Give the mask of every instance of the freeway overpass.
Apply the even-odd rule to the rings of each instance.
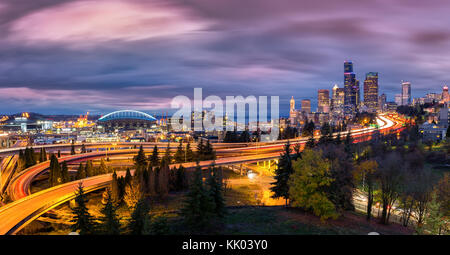
[[[29,195],[29,191],[24,187],[28,187],[33,179],[48,168],[47,161],[37,166],[32,172],[30,169],[23,171],[22,177],[16,179],[11,183],[12,193],[19,199],[1,208],[0,209],[0,234],[14,234],[38,217],[53,208],[74,198],[76,189],[79,181],[70,182]],[[280,152],[261,153],[257,150],[263,150],[270,149],[263,146],[277,146],[282,149],[283,144],[274,144],[268,145],[238,148],[228,148],[223,150],[256,150],[256,155],[250,155],[221,158],[215,161],[215,165],[230,165],[244,163],[249,163],[279,158]],[[104,188],[110,183],[111,178],[111,174],[107,174],[88,178],[82,180],[84,186],[88,192]],[[397,132],[403,128],[398,123],[384,117],[379,117],[384,123],[381,131],[388,132]],[[68,156],[75,160],[80,160],[100,156],[89,153],[87,154],[82,154],[80,159],[80,155]],[[351,133],[356,137],[361,137],[365,135],[370,135],[373,130],[360,130]],[[213,161],[203,161],[199,163],[201,167],[208,167]],[[185,163],[182,165],[188,169],[195,167],[195,163]],[[306,139],[296,139],[294,143],[304,144]],[[121,172],[117,174],[123,175],[125,173]]]

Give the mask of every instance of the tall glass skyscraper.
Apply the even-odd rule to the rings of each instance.
[[[401,105],[410,105],[411,103],[411,84],[410,82],[406,82],[402,81],[402,86],[401,101]]]
[[[344,100],[344,104],[347,109],[354,109],[358,106],[359,100],[359,83],[356,79],[356,75],[353,71],[353,63],[350,61],[345,61],[344,64],[344,89],[345,95]]]
[[[378,106],[378,73],[376,72],[370,72],[366,74],[366,78],[364,82],[364,104],[371,112],[375,112],[377,110]]]

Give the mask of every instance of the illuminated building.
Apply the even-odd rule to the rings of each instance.
[[[402,81],[402,86],[401,101],[401,105],[410,105],[411,103],[411,84],[410,82],[406,82]]]
[[[329,94],[329,90],[324,89],[320,89],[319,91],[318,89],[318,112],[325,113],[329,113],[330,107],[330,101]]]
[[[308,99],[303,99],[301,102],[301,111],[307,113],[311,113],[311,101]]]
[[[385,111],[386,109],[386,105],[387,97],[384,93],[379,96],[378,106],[381,111]]]
[[[401,104],[402,106],[402,94],[396,94],[395,97],[395,101],[396,105],[400,106]]]
[[[344,64],[344,91],[345,95],[344,100],[345,109],[346,113],[352,113],[357,107],[359,103],[359,82],[360,81],[356,80],[356,76],[354,72],[353,71],[353,63],[350,61],[345,61]]]
[[[441,95],[442,99],[442,103],[449,103],[450,101],[450,97],[448,89],[448,86],[444,86],[443,88],[442,97]]]
[[[98,123],[104,126],[108,129],[118,128],[123,129],[135,129],[150,128],[156,126],[156,119],[152,116],[148,114],[142,112],[130,110],[121,110],[123,111],[118,111],[110,113],[98,119]]]
[[[369,112],[376,112],[376,111],[378,107],[378,73],[376,72],[370,72],[366,74],[366,78],[364,82],[364,105],[368,108]]]
[[[297,115],[297,111],[295,109],[295,101],[293,97],[292,97],[290,101],[290,106],[289,119],[291,124],[295,124],[296,123]]]

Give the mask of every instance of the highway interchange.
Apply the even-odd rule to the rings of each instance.
[[[10,203],[0,208],[0,234],[15,234],[28,224],[46,212],[74,198],[74,193],[80,181],[76,181],[70,182],[50,188],[31,194],[30,189],[32,182],[40,175],[46,172],[49,166],[49,160],[24,170],[13,177],[9,184],[7,191],[13,202]],[[256,162],[277,159],[280,155],[286,140],[279,140],[274,142],[262,143],[214,144],[218,157],[214,162],[217,165],[232,165]],[[402,120],[388,116],[379,116],[377,120],[379,127],[378,129],[371,127],[352,131],[351,134],[355,142],[370,139],[370,135],[376,130],[382,133],[394,133],[398,132],[404,128]],[[136,154],[137,149],[129,149],[135,146],[128,143],[118,143],[113,146],[117,148],[113,150],[100,150],[88,153],[64,156],[59,159],[60,162],[65,161],[70,164],[97,158],[102,158],[107,156]],[[90,192],[104,188],[108,186],[111,180],[111,174],[106,174],[87,178],[82,180],[83,186],[86,192]],[[159,148],[163,148],[167,147],[167,143],[137,143],[136,146],[144,145],[148,150],[156,144]],[[291,144],[301,144],[303,147],[308,138],[290,139]],[[111,144],[85,144],[94,149],[111,147]],[[20,148],[10,148],[6,150],[0,150],[0,154],[8,153],[10,155],[17,153]],[[72,145],[66,144],[64,145],[43,145],[49,149],[69,147]],[[208,167],[213,161],[200,161],[200,167]],[[192,163],[183,163],[183,166],[188,169],[194,168],[197,164]],[[122,171],[117,173],[119,176],[125,173]],[[38,149],[39,145],[32,148]],[[173,166],[180,165],[175,163]]]

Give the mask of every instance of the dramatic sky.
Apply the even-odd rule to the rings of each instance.
[[[286,113],[289,97],[316,99],[318,88],[331,88],[336,83],[343,87],[343,63],[347,58],[354,62],[357,78],[363,81],[366,72],[375,71],[380,74],[380,91],[386,93],[392,102],[394,94],[399,93],[401,80],[411,81],[413,96],[417,97],[429,92],[440,92],[443,85],[450,81],[450,1],[446,0],[272,0],[86,0],[0,0],[0,113],[13,113],[21,111],[31,111],[45,113],[81,113],[87,111],[100,114],[119,109],[135,109],[155,113],[168,106],[173,96],[180,95],[192,96],[194,87],[202,87],[204,96],[215,94],[222,97],[229,95],[278,95],[282,104],[281,113]]]

